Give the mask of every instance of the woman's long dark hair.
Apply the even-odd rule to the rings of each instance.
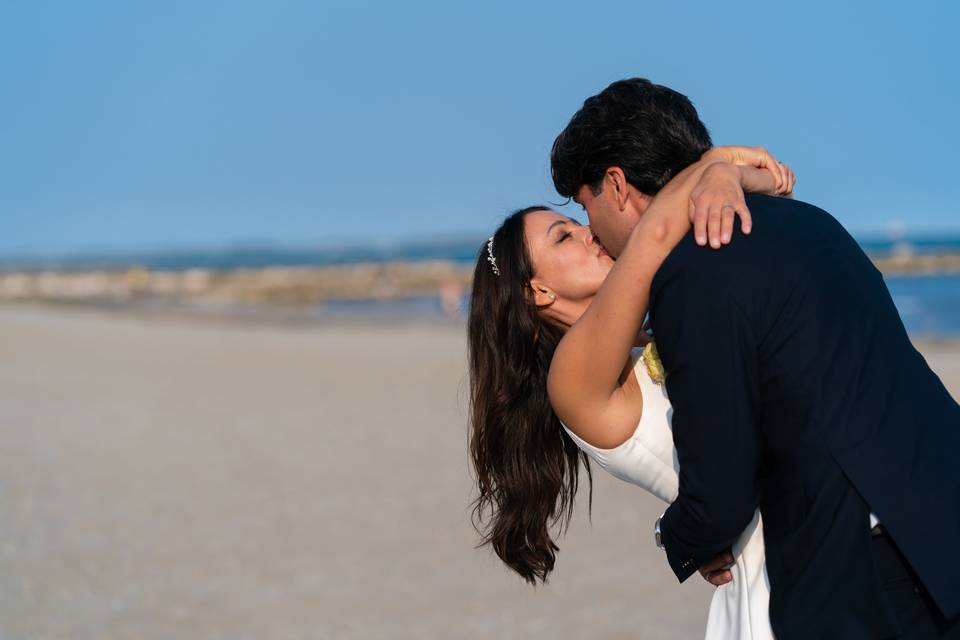
[[[534,274],[524,235],[524,218],[531,212],[550,210],[540,205],[518,210],[509,216],[495,233],[491,245],[484,244],[478,255],[473,281],[468,324],[471,412],[470,451],[479,493],[473,504],[473,523],[482,537],[482,545],[490,544],[498,556],[529,583],[544,582],[554,567],[558,547],[552,534],[567,527],[572,515],[581,461],[586,468],[592,498],[592,479],[587,457],[567,435],[552,408],[547,393],[547,376],[552,356],[564,332],[540,317],[529,283]],[[499,276],[489,260],[491,251]]]

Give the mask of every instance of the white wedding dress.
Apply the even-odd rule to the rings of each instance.
[[[641,358],[642,349],[634,349],[631,356],[634,361],[634,371],[642,392],[643,402],[642,416],[634,433],[629,439],[614,449],[601,449],[588,444],[564,427],[573,440],[594,461],[613,476],[642,488],[668,503],[674,501],[678,494],[678,462],[673,443],[671,427],[672,409],[665,390],[651,379]],[[732,568],[733,581],[716,589],[710,607],[705,636],[707,640],[768,640],[774,638],[769,621],[769,583],[766,571],[762,531],[759,511],[733,547],[735,564]],[[656,514],[651,514],[651,532]],[[656,551],[651,533],[651,547]]]

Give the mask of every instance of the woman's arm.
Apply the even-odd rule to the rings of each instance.
[[[561,420],[588,442],[601,448],[611,448],[623,442],[636,428],[639,404],[635,385],[626,385],[625,366],[646,314],[652,280],[663,261],[690,228],[691,219],[703,221],[712,238],[732,229],[734,210],[744,219],[743,226],[749,230],[749,213],[744,202],[742,185],[774,194],[791,185],[788,179],[779,180],[771,171],[716,162],[716,156],[708,154],[704,159],[684,170],[666,185],[649,205],[603,285],[584,314],[571,328],[558,346],[552,362],[548,380],[548,389],[553,406]]]

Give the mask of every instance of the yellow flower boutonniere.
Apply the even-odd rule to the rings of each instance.
[[[663,385],[665,380],[665,370],[657,350],[654,342],[651,342],[646,345],[642,354],[642,358],[646,367],[649,376],[653,382],[659,385]]]

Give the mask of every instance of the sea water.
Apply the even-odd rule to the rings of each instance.
[[[960,337],[960,275],[942,276],[891,276],[886,278],[886,283],[908,332],[914,336],[937,337]]]

